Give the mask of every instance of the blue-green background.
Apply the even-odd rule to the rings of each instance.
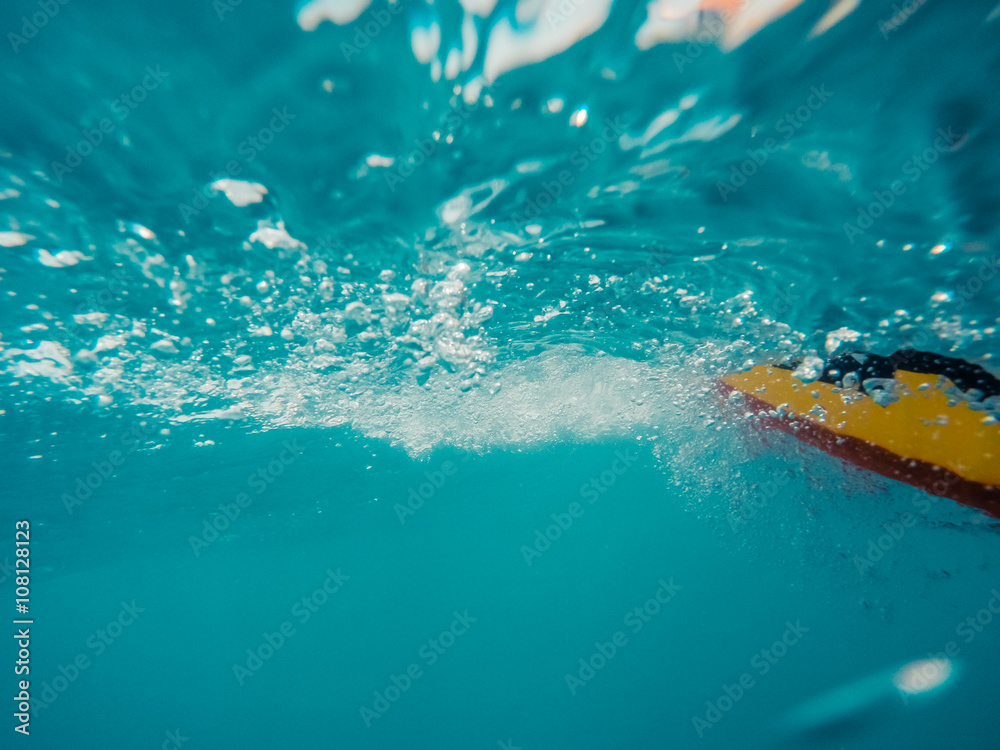
[[[670,44],[640,54],[630,42],[645,8],[617,2],[605,27],[564,54],[500,78],[494,106],[446,123],[461,106],[446,82],[433,83],[408,49],[408,29],[430,11],[412,4],[353,62],[338,52],[354,27],[300,30],[291,5],[246,0],[220,21],[211,3],[73,2],[22,48],[0,50],[0,186],[22,193],[0,204],[0,231],[21,229],[36,239],[2,252],[0,560],[13,559],[14,520],[32,521],[32,695],[82,652],[92,663],[52,704],[34,712],[29,739],[3,727],[3,747],[157,748],[179,729],[187,748],[498,748],[720,747],[925,748],[997,746],[1000,628],[993,620],[968,643],[956,629],[992,601],[1000,549],[995,525],[976,512],[851,468],[792,440],[723,421],[708,383],[749,360],[822,351],[827,332],[845,326],[861,333],[861,346],[886,353],[925,331],[929,347],[992,366],[998,318],[996,281],[966,300],[958,292],[996,247],[997,44],[990,4],[929,2],[887,39],[877,30],[894,6],[870,1],[821,38],[806,37],[827,3],[806,3],[728,55],[709,45],[690,67],[678,72]],[[439,280],[461,260],[475,266],[459,308],[491,303],[495,311],[480,333],[492,358],[470,391],[462,364],[417,371],[396,329],[370,344],[349,322],[335,362],[314,368],[316,329],[287,344],[248,336],[247,324],[291,325],[298,305],[322,315],[358,298],[377,311],[381,270]],[[621,117],[634,138],[662,111],[694,92],[699,103],[671,135],[712,117],[741,113],[740,124],[716,140],[682,142],[662,155],[687,172],[642,182],[633,171],[639,153],[608,148],[542,217],[544,244],[533,246],[513,218],[609,117]],[[123,346],[120,377],[108,384],[84,356],[67,379],[25,375],[14,366],[43,340],[59,341],[72,353],[93,347],[99,334],[73,323],[81,300],[106,288],[115,268],[129,272],[128,290],[107,307],[124,331],[136,320],[194,343],[175,358],[147,351],[152,337]],[[240,210],[218,198],[189,223],[177,209],[232,159],[242,141],[284,105],[298,118],[239,176],[268,186],[266,202]],[[949,124],[969,136],[964,148],[941,158],[866,237],[850,244],[842,228]],[[736,197],[723,204],[715,184],[819,84],[836,93]],[[85,163],[60,182],[50,166],[157,63],[170,75]],[[188,255],[208,269],[187,310],[170,306],[170,292],[119,247],[134,222],[153,229],[166,268],[185,269]],[[289,256],[241,246],[260,219],[280,221],[330,267],[345,266],[333,299],[321,299]],[[666,578],[683,588],[585,687],[572,696],[565,680]],[[350,580],[242,686],[232,672],[325,578],[339,568]],[[209,547],[194,555],[190,540],[295,438],[305,450]],[[551,170],[522,177],[459,230],[435,213],[445,200],[534,158]],[[938,653],[953,639],[962,650],[943,689],[904,702],[888,677],[904,663]],[[393,192],[380,174],[353,177],[368,153],[401,157],[437,128],[456,137]],[[845,719],[801,734],[787,728],[790,713],[808,700],[875,676]],[[63,499],[139,425],[148,434],[89,498],[68,513]],[[272,310],[242,308],[219,278],[237,271],[247,295],[272,270],[289,292]],[[424,675],[369,729],[359,711],[415,660]],[[757,684],[700,739],[691,722],[747,671]],[[586,510],[541,557],[526,565],[521,549],[575,501]],[[460,468],[403,524],[394,508],[448,460]],[[465,610],[476,623],[431,667],[417,653]],[[86,643],[133,599],[144,611],[101,656]],[[262,378],[227,391],[199,391],[246,352]],[[809,630],[765,676],[750,661],[781,637],[789,621]],[[580,487],[611,467],[619,450],[637,459],[592,506]],[[917,520],[872,567],[856,562],[907,511]],[[40,265],[36,251],[84,250],[89,260],[62,270]],[[850,168],[850,180],[802,166],[811,151]],[[18,0],[0,10],[4,35],[38,7]],[[588,189],[639,180],[638,190],[587,197]],[[457,10],[439,7],[446,40],[457,38]],[[574,131],[565,120],[576,107],[589,107],[590,126]],[[3,650],[4,690],[15,692],[10,640]],[[241,419],[190,419],[240,403]],[[554,96],[568,103],[557,118],[542,107]],[[13,579],[4,579],[2,607],[13,606]],[[563,301],[565,314],[540,320]]]

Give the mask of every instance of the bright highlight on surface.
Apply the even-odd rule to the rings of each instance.
[[[911,662],[902,667],[894,676],[893,683],[899,691],[909,694],[917,694],[929,692],[939,687],[949,679],[953,671],[953,665],[950,659],[944,658],[934,658]]]

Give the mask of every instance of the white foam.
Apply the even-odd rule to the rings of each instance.
[[[646,50],[658,44],[666,42],[676,42],[690,37],[698,31],[700,0],[655,0],[647,4],[647,18],[637,31],[634,40],[636,47],[641,50]]]
[[[647,17],[635,35],[634,42],[638,49],[645,50],[662,43],[676,43],[693,39],[700,43],[714,40],[723,51],[729,51],[738,47],[763,28],[800,5],[803,0],[744,0],[729,7],[698,0],[654,0],[647,5]],[[860,4],[860,0],[837,0],[810,31],[810,38],[823,34],[853,12]]]
[[[635,138],[631,137],[627,134],[623,134],[619,140],[619,144],[622,150],[630,150],[640,146],[645,146],[657,135],[665,128],[674,123],[678,118],[680,114],[680,110],[676,108],[670,108],[654,118],[641,136]]]
[[[416,456],[446,444],[465,448],[530,447],[562,440],[586,441],[646,434],[678,424],[676,400],[688,398],[696,388],[693,376],[685,376],[657,365],[612,356],[588,354],[574,346],[559,346],[533,357],[504,364],[484,386],[464,392],[439,380],[429,389],[410,382],[394,388],[372,389],[349,395],[339,388],[340,383],[319,375],[308,366],[283,368],[278,372],[259,376],[268,381],[267,396],[259,400],[252,398],[244,402],[242,410],[270,423],[303,426],[349,424],[370,437],[386,439]]]
[[[263,198],[268,192],[267,188],[263,185],[258,183],[231,179],[218,179],[210,185],[213,189],[224,192],[227,198],[235,205],[241,207],[262,202]]]
[[[82,252],[78,251],[70,251],[66,250],[57,252],[53,255],[48,251],[44,249],[38,249],[38,258],[40,263],[49,267],[58,268],[76,265],[82,260],[86,259]]]
[[[639,156],[643,159],[658,154],[671,147],[678,144],[695,141],[713,141],[736,126],[742,118],[740,114],[733,114],[727,117],[720,115],[694,125],[677,138],[668,139],[653,146],[645,148]]]
[[[470,14],[482,17],[487,17],[492,13],[498,0],[460,0],[462,7]]]
[[[74,367],[70,359],[70,353],[68,349],[57,341],[40,341],[38,348],[30,350],[10,349],[4,353],[4,359],[13,359],[10,370],[16,377],[33,376],[47,378],[56,382],[62,382],[68,380],[73,374]]]
[[[463,71],[468,70],[474,60],[478,49],[478,35],[475,22],[473,16],[467,13],[464,17],[461,29],[462,47],[462,55],[461,66]]]
[[[435,22],[428,27],[416,26],[411,30],[411,45],[415,58],[422,64],[428,64],[437,53],[440,46],[441,32],[439,24]]]
[[[832,5],[826,13],[816,24],[810,32],[809,37],[812,38],[823,34],[842,20],[856,9],[860,4],[860,0],[839,0]]]
[[[259,242],[270,249],[278,248],[289,249],[305,249],[305,244],[290,236],[285,228],[283,220],[274,224],[266,220],[260,220],[258,224],[258,229],[250,235],[249,242]]]
[[[483,75],[490,84],[504,73],[534,63],[540,62],[564,51],[580,40],[597,31],[607,20],[613,0],[519,0],[516,10],[517,18],[522,25],[516,30],[507,19],[503,19],[493,26],[488,39]]]
[[[22,246],[35,237],[24,233],[14,231],[4,231],[0,233],[0,246],[9,248]]]
[[[371,0],[311,0],[300,9],[297,15],[297,22],[304,31],[314,31],[323,21],[328,20],[338,25],[345,25],[354,21],[369,7]]]
[[[437,213],[444,224],[454,225],[466,220],[487,206],[509,184],[506,180],[494,179],[484,183],[464,189],[457,195],[447,200],[438,208]],[[489,190],[488,194],[477,202],[472,201],[474,197],[485,190]]]

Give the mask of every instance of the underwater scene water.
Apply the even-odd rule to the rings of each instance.
[[[3,748],[596,748],[1000,748],[1000,538],[992,479],[1000,469],[1000,398],[989,390],[1000,369],[1000,77],[1000,6],[990,2],[819,0],[396,0],[181,0],[171,3],[64,0],[9,0],[0,9],[0,495],[0,595],[5,613]],[[876,377],[872,356],[915,350],[975,365],[977,391],[951,370],[923,370],[912,359]],[[832,367],[854,356],[861,376]],[[902,413],[906,431],[877,421]]]

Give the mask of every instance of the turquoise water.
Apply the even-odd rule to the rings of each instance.
[[[850,466],[779,433],[760,432],[725,415],[711,385],[716,377],[751,364],[858,348],[887,354],[905,344],[965,358],[997,371],[998,44],[993,3],[839,4],[801,2],[782,16],[751,2],[768,22],[750,36],[745,18],[707,15],[671,41],[647,13],[683,18],[691,3],[442,4],[220,3],[9,3],[1,10],[0,227],[0,426],[3,444],[1,591],[12,620],[30,616],[30,673],[16,676],[17,640],[1,649],[10,698],[30,679],[30,735],[11,707],[3,747],[606,748],[925,748],[997,746],[1000,588],[997,523],[976,511]],[[30,520],[30,609],[15,613],[15,521]]]

